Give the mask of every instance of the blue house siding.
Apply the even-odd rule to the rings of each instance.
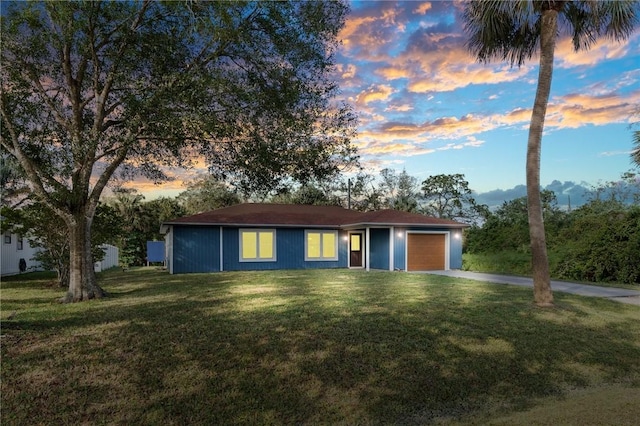
[[[219,271],[220,258],[219,241],[219,228],[215,227],[201,226],[197,227],[179,226],[173,226],[173,273],[195,273],[214,272]]]
[[[462,230],[451,230],[450,247],[450,269],[462,269],[462,246],[463,242],[462,237]]]
[[[231,228],[223,228],[223,248],[224,252],[223,267],[224,271],[249,270],[305,269],[322,268],[347,268],[347,250],[346,231],[338,231],[338,261],[305,261],[305,228],[275,228],[276,249],[275,253],[276,261],[240,262],[239,228]]]
[[[390,255],[389,238],[390,228],[370,228],[370,260],[369,264],[370,268],[388,270],[389,268],[389,253]]]
[[[275,230],[275,261],[240,262],[240,228],[232,226],[222,227],[222,244],[223,248],[222,271],[255,270],[302,269],[347,268],[349,255],[348,230],[338,230],[338,261],[305,261],[305,230],[310,228],[290,228],[262,227]],[[172,261],[172,273],[203,273],[220,271],[220,226],[193,225],[174,225],[172,241],[173,256]],[[393,227],[393,268],[402,270],[406,269],[406,244],[407,232],[434,232],[448,234],[449,250],[449,269],[460,269],[462,265],[462,233],[460,229],[413,227]],[[372,228],[369,231],[369,265],[370,269],[390,270],[390,241],[391,227]],[[241,229],[254,229],[259,228],[248,226]]]
[[[405,270],[405,250],[406,228],[395,228],[394,231],[394,269]]]

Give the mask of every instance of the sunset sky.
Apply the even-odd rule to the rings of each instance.
[[[353,1],[351,13],[341,34],[342,44],[337,58],[338,76],[343,96],[355,107],[360,121],[358,138],[354,142],[358,148],[363,165],[372,173],[383,168],[404,169],[421,181],[434,174],[464,173],[473,191],[480,193],[513,188],[525,184],[525,157],[528,127],[537,81],[537,57],[518,68],[505,63],[478,64],[467,51],[460,16],[463,3],[439,1],[423,2]],[[632,130],[629,125],[640,118],[640,32],[636,31],[624,44],[602,40],[587,52],[575,53],[568,38],[562,37],[557,44],[554,76],[543,141],[541,179],[543,187],[558,180],[567,191],[573,183],[596,184],[600,181],[617,180],[621,174],[631,168]],[[178,181],[156,189],[179,189]]]

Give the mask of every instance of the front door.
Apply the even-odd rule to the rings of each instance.
[[[363,267],[363,233],[351,233],[350,236],[350,262],[349,267]]]

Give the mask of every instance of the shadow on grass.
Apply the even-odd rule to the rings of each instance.
[[[86,304],[53,307],[48,314],[16,321],[25,339],[3,346],[3,420],[9,423],[170,423],[226,424],[231,423],[374,423],[425,424],[442,417],[453,417],[480,412],[498,401],[502,407],[521,408],[530,405],[531,398],[560,393],[566,388],[588,386],[593,380],[616,380],[640,376],[639,310],[604,301],[560,295],[558,308],[543,311],[532,306],[529,290],[407,274],[350,272],[267,272],[180,276],[144,271],[126,275],[104,275],[102,283],[114,297]],[[72,400],[75,408],[65,409]]]

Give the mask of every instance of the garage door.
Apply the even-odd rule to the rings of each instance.
[[[407,247],[407,271],[445,270],[445,234],[408,234]]]

